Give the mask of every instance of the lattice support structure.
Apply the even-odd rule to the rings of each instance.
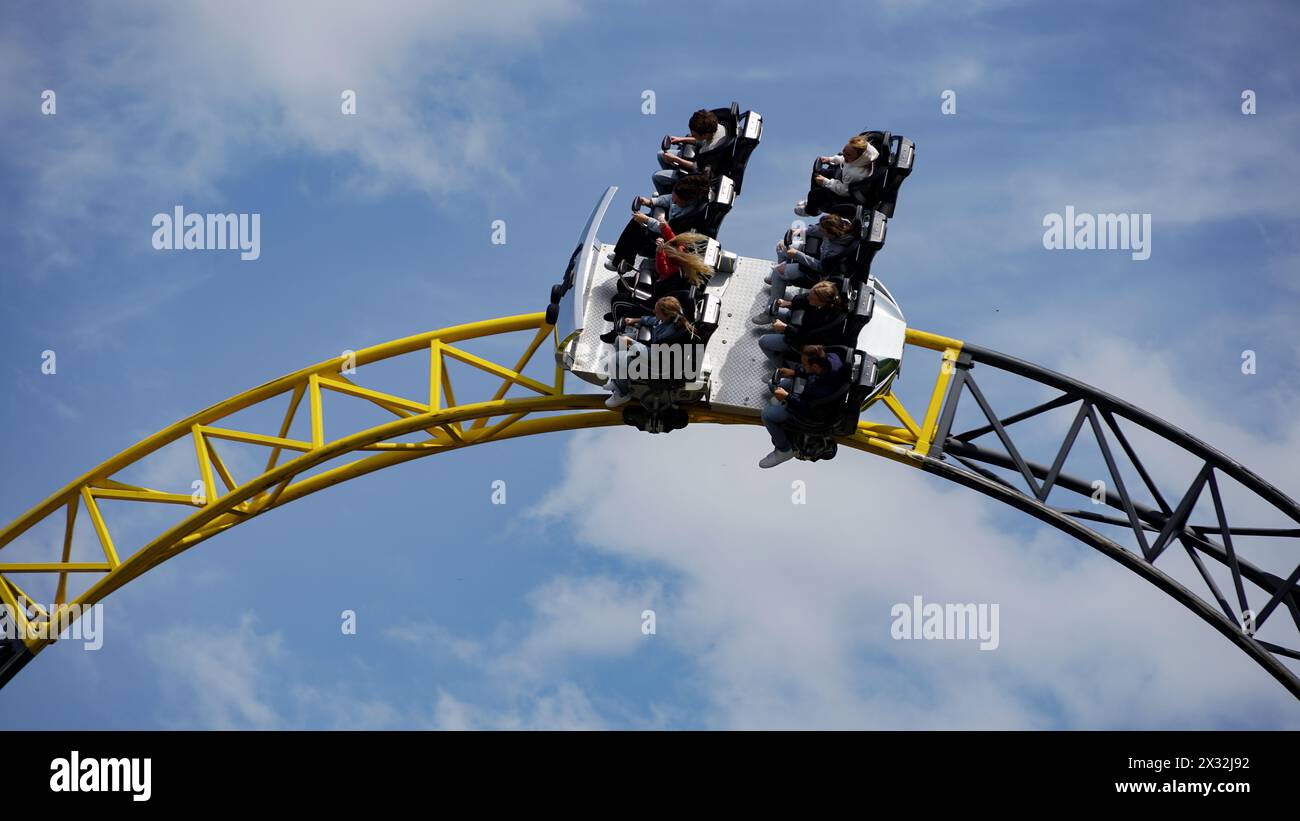
[[[0,640],[0,686],[10,679],[81,611],[159,564],[229,528],[322,489],[395,464],[466,447],[543,433],[622,424],[621,414],[604,409],[602,395],[564,393],[564,372],[552,364],[556,332],[540,313],[460,325],[376,346],[303,369],[238,395],[172,425],[84,474],[0,531],[0,598],[16,616],[18,639]],[[877,405],[892,416],[891,422],[865,421],[841,444],[924,470],[989,495],[1069,533],[1143,576],[1215,626],[1300,697],[1300,680],[1277,657],[1298,658],[1294,647],[1259,641],[1237,615],[1247,610],[1247,584],[1269,596],[1253,615],[1254,631],[1282,607],[1300,624],[1295,585],[1300,566],[1286,580],[1265,572],[1240,555],[1231,536],[1262,531],[1227,526],[1215,472],[1229,475],[1300,524],[1300,511],[1289,498],[1213,449],[1146,413],[1064,376],[941,336],[909,329],[907,345],[941,354],[933,388],[915,415],[891,392]],[[1182,497],[1171,505],[1158,495],[1157,509],[1134,503],[1119,476],[1105,503],[1124,515],[1116,517],[1052,507],[1047,500],[1054,489],[1090,494],[1091,485],[1060,470],[1084,423],[1100,435],[1105,424],[1113,431],[1120,450],[1137,464],[1148,484],[1155,487],[1114,422],[1115,416],[1127,417],[1202,458],[1205,466]],[[189,441],[203,493],[186,495],[145,488],[114,477],[168,445]],[[1052,405],[998,417],[970,373],[977,362],[1062,390]],[[1020,420],[1077,401],[1081,408],[1053,466],[1023,460],[1008,430]],[[116,541],[99,507],[106,500],[191,507],[192,513],[138,546]],[[360,384],[344,371],[409,355],[427,358],[427,387],[416,398]],[[45,520],[64,528],[59,561],[5,563],[3,549]],[[343,430],[326,418],[324,398],[333,393],[370,403],[394,418],[382,424]],[[1195,595],[1155,565],[1176,540],[1200,566],[1214,605]],[[518,358],[505,365],[464,349],[464,342],[519,334],[529,340]],[[230,421],[231,416],[266,403],[284,401],[287,406],[275,433],[248,431]],[[228,443],[257,446],[266,451],[265,467],[254,477],[236,477],[221,453]],[[473,401],[458,400],[450,369],[452,362],[475,371],[497,387]],[[73,533],[79,515],[88,518],[104,557],[101,561],[72,561]],[[988,417],[986,428],[951,434],[957,404],[968,394]],[[758,416],[699,405],[690,410],[691,423],[759,424]],[[57,578],[54,607],[43,608],[17,581],[34,573]],[[1134,552],[1089,528],[1088,521],[1127,522],[1133,529],[1140,549]],[[1204,558],[1228,564],[1234,580],[1235,608],[1203,569]],[[1196,525],[1188,519],[1197,496],[1207,490],[1215,500],[1218,522]],[[92,574],[96,579],[76,598],[67,595],[70,574]],[[1026,486],[1022,490],[982,464],[1015,469]],[[1002,452],[980,447],[972,441],[991,433],[1002,443]],[[539,354],[549,376],[545,380],[524,373]],[[310,434],[297,439],[289,435],[299,418]],[[1295,540],[1300,529],[1267,534]]]
[[[1159,586],[1242,648],[1299,698],[1300,681],[1283,659],[1300,660],[1300,507],[1277,488],[1207,444],[1140,408],[1071,378],[991,350],[966,344],[956,363],[955,374],[935,436],[941,446],[930,453],[927,469],[1003,500],[1087,542]],[[1163,491],[1119,419],[1139,427],[1198,466],[1170,495]],[[1001,416],[975,378],[981,366],[1036,383],[1058,393],[1047,401]],[[1016,445],[1015,426],[1057,409],[1074,409],[1071,424],[1057,446],[1051,465],[1027,460]],[[1219,479],[1227,476],[1254,498],[1255,507],[1267,509],[1289,524],[1285,528],[1230,521]],[[1069,456],[1078,450],[1083,430],[1090,431],[1106,469],[1101,484],[1062,471]],[[1269,572],[1245,557],[1234,538],[1263,537],[1280,546],[1288,564],[1285,577]],[[1201,588],[1197,593],[1160,570],[1175,545],[1180,546],[1195,568]],[[984,422],[958,434],[950,431],[960,402],[973,402]],[[1290,619],[1282,641],[1264,641],[1257,636],[1266,623],[1275,618]],[[1067,491],[1096,502],[1086,507],[1052,505],[1053,491],[1058,496]],[[1134,488],[1125,483],[1123,466],[1127,465],[1155,506],[1134,500]],[[1104,537],[1089,525],[1104,524],[1128,532],[1127,545]],[[1222,565],[1232,583],[1226,594],[1206,563]],[[1207,499],[1214,516],[1208,521],[1194,522],[1197,503]]]

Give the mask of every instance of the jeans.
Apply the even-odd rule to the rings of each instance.
[[[776,266],[771,273],[771,281],[770,294],[773,299],[784,298],[786,289],[790,282],[801,277],[802,273],[797,262],[786,262]]]
[[[779,356],[791,351],[791,349],[785,338],[784,334],[778,333],[769,333],[762,335],[759,339],[759,344],[761,349],[766,353]]]
[[[652,175],[652,186],[656,193],[662,194],[671,192],[676,181],[683,172],[674,168],[672,169],[667,169],[656,172]]]
[[[762,335],[759,339],[760,348],[766,353],[774,355],[781,355],[793,350],[787,342],[783,333],[772,332]],[[782,307],[777,309],[775,318],[788,323],[791,316],[791,308]]]
[[[615,351],[615,373],[627,374],[629,370],[629,360],[648,352],[648,348],[642,342],[634,341],[631,348],[624,347],[616,336]],[[610,382],[613,386],[612,393],[624,396],[630,394],[630,380],[623,378],[611,378]]]
[[[789,420],[790,416],[786,406],[778,400],[774,399],[762,411],[761,418],[770,436],[775,450],[785,452],[793,449],[783,425]],[[779,381],[780,386],[788,390],[792,384],[792,380],[785,378]]]
[[[652,174],[652,184],[657,194],[666,194],[672,192],[674,182],[686,173],[665,158],[665,152],[661,151],[656,155],[661,171]],[[680,156],[680,147],[675,147],[669,151],[676,156]]]

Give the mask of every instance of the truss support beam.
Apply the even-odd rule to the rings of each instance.
[[[308,367],[267,383],[183,419],[80,476],[0,531],[0,601],[13,615],[15,637],[0,636],[0,687],[56,637],[47,628],[67,610],[75,614],[165,561],[249,519],[323,489],[396,464],[460,448],[545,433],[623,424],[621,414],[604,409],[600,396],[564,394],[564,372],[552,363],[554,330],[540,313],[459,325],[390,342]],[[1137,573],[1212,625],[1300,698],[1300,680],[1287,664],[1300,658],[1300,641],[1256,639],[1254,632],[1279,608],[1288,613],[1300,635],[1299,564],[1284,577],[1265,571],[1243,554],[1243,535],[1300,541],[1300,508],[1284,494],[1236,462],[1168,423],[1090,386],[1023,361],[936,334],[909,329],[908,347],[939,353],[939,365],[929,397],[911,409],[890,392],[879,402],[901,423],[862,421],[855,434],[839,440],[846,446],[916,468],[997,499],[1078,539]],[[1198,458],[1201,468],[1170,507],[1117,420],[1140,426]],[[194,455],[194,475],[204,483],[202,497],[138,487],[114,477],[165,447],[184,439]],[[1046,503],[1052,494],[1093,495],[1092,484],[1063,470],[1086,422],[1097,440],[1113,483],[1100,500],[1119,516]],[[183,505],[193,509],[185,519],[138,545],[116,540],[99,507],[104,498],[118,503]],[[1017,445],[1018,424],[1076,403],[1073,422],[1050,467],[1027,460]],[[1000,370],[1056,390],[1059,395],[1026,409],[998,416],[1001,400],[976,383],[976,369]],[[1225,475],[1292,519],[1296,529],[1234,524],[1227,515],[1218,480]],[[368,384],[351,369],[406,355],[428,358],[419,364],[428,379],[415,398]],[[10,562],[4,550],[49,517],[63,527],[61,561]],[[359,431],[345,428],[342,415],[325,416],[325,391],[336,401],[365,402],[396,417]],[[1175,539],[1186,549],[1209,593],[1201,597],[1155,565]],[[267,450],[261,474],[235,477],[216,447],[226,441]],[[522,355],[497,362],[466,347],[477,339],[527,333]],[[102,561],[72,560],[73,530],[81,507],[103,553]],[[757,415],[701,405],[687,408],[694,424],[760,424]],[[236,412],[288,398],[271,412],[280,424],[268,431],[243,430],[230,419]],[[33,601],[15,577],[46,573],[57,581],[53,613]],[[1153,508],[1134,500],[1122,478],[1121,458],[1129,460],[1157,505]],[[986,422],[964,433],[951,433],[962,398],[968,394]],[[1212,558],[1232,576],[1237,611],[1206,568],[1204,557]],[[1215,522],[1192,522],[1193,512],[1207,485],[1215,507]],[[1127,528],[1138,546],[1132,550],[1098,533],[1097,524]],[[454,363],[490,385],[480,396],[457,372],[458,399],[448,365]],[[1248,583],[1261,590],[1259,614],[1247,613]],[[90,578],[89,588],[69,597],[69,580]],[[536,355],[544,360],[534,376],[525,372]],[[987,434],[996,439],[997,449],[977,442]],[[1283,618],[1270,621],[1270,629],[1292,626]],[[306,435],[291,436],[295,420]]]

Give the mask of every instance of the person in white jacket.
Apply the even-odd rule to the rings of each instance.
[[[814,186],[807,199],[799,202],[794,210],[796,215],[807,217],[819,215],[823,208],[837,201],[843,201],[849,197],[851,186],[874,173],[876,161],[879,157],[879,151],[862,135],[857,135],[848,141],[840,154],[829,157],[820,157],[818,162],[835,167],[833,178],[817,174],[813,181]]]

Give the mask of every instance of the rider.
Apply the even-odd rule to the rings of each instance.
[[[849,252],[857,241],[852,232],[852,221],[833,214],[824,214],[818,224],[807,229],[804,246],[807,247],[807,239],[818,237],[822,241],[815,257],[795,248],[787,248],[783,240],[777,244],[777,262],[773,265],[772,272],[765,280],[770,283],[772,297],[778,299],[784,296],[786,286],[794,282],[816,278],[833,273],[826,268],[835,264],[834,260]]]
[[[702,174],[692,174],[680,178],[673,184],[672,193],[659,195],[653,198],[640,197],[635,201],[636,211],[618,239],[611,260],[605,265],[611,270],[617,270],[621,262],[632,264],[638,254],[647,256],[656,249],[653,244],[654,236],[662,237],[660,220],[639,212],[640,208],[661,208],[666,210],[666,220],[680,231],[688,232],[697,227],[702,220],[710,189],[709,177]]]
[[[653,292],[656,298],[671,292],[694,286],[703,286],[715,274],[702,255],[708,243],[708,237],[695,232],[687,232],[676,236],[666,220],[660,220],[661,239],[656,240],[655,270],[656,274],[653,284]]]
[[[759,338],[759,345],[766,353],[780,355],[792,350],[798,350],[804,345],[831,342],[830,334],[839,328],[846,311],[844,300],[834,282],[823,280],[813,285],[811,289],[789,300],[779,299],[775,301],[775,316],[770,312],[762,312],[751,319],[756,324],[771,324],[772,331]],[[796,310],[804,310],[804,315],[799,327],[794,334],[787,335],[792,314]]]
[[[875,164],[880,152],[870,143],[865,135],[859,134],[849,140],[838,155],[818,158],[819,162],[837,167],[834,177],[828,177],[818,174],[813,181],[814,185],[807,198],[799,202],[793,210],[797,216],[815,216],[834,203],[844,201],[849,198],[851,185],[860,181],[875,173]]]
[[[697,336],[695,327],[684,315],[680,301],[671,295],[657,299],[653,315],[639,318],[627,319],[625,324],[647,328],[650,332],[650,345],[680,344]],[[630,382],[626,375],[629,369],[629,361],[636,357],[650,354],[650,348],[629,336],[621,335],[614,337],[616,373],[625,376],[612,378],[607,382],[612,394],[605,402],[607,408],[614,409],[630,401]]]
[[[691,161],[680,156],[680,152],[662,151],[656,156],[662,170],[652,175],[652,183],[656,193],[664,193],[671,190],[674,182],[683,175],[703,170],[711,170],[719,174],[728,172],[722,160],[730,154],[726,150],[734,139],[712,111],[701,109],[692,114],[688,124],[690,137],[668,137],[669,145],[695,144],[696,148],[695,159]]]
[[[760,461],[760,468],[771,468],[794,457],[794,450],[784,426],[792,418],[807,417],[814,401],[832,395],[839,388],[847,374],[847,369],[841,357],[819,345],[805,345],[801,351],[801,362],[792,368],[778,368],[779,385],[774,389],[772,401],[762,410],[761,418],[770,435],[774,450]],[[805,386],[799,395],[789,393],[796,377],[805,378]]]

